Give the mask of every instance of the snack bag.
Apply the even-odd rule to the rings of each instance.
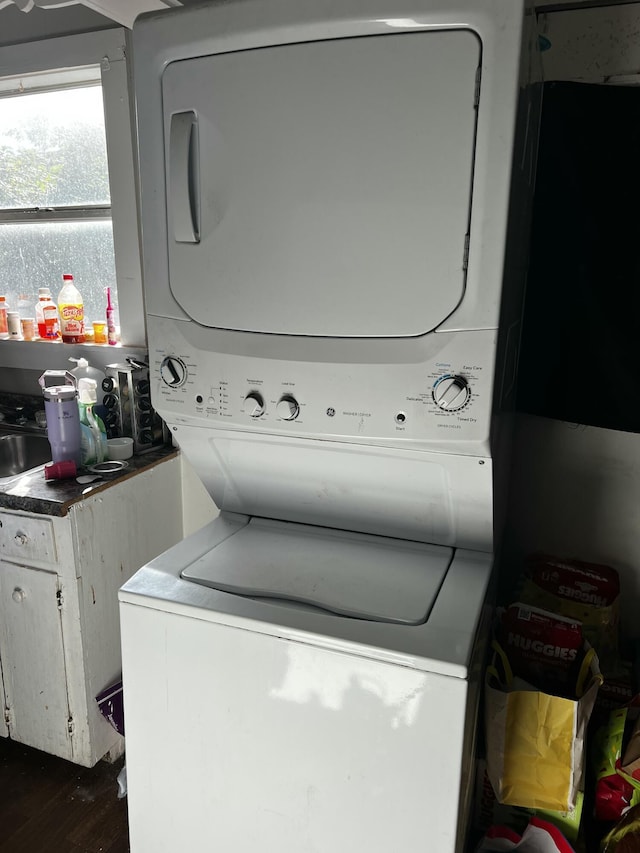
[[[524,580],[519,599],[530,605],[545,609],[581,623],[585,639],[596,649],[604,672],[609,672],[617,659],[618,648],[619,604],[620,583],[617,571],[609,566],[570,559],[557,558],[547,555],[533,555],[527,560]]]
[[[616,666],[616,675],[608,674],[599,691],[594,713],[606,723],[610,712],[630,705],[637,707],[640,703],[640,697],[634,693],[634,679],[631,664],[620,660]]]
[[[636,792],[640,792],[640,716],[635,721],[630,738],[625,748],[621,761],[621,765],[618,769],[618,773],[633,787]]]
[[[520,851],[520,853],[574,853],[574,850],[559,830],[552,824],[538,817],[532,817],[527,827],[522,835],[506,827],[500,826],[491,827],[477,848],[478,853],[499,853],[499,851]]]
[[[477,764],[474,809],[474,830],[480,836],[484,836],[490,827],[498,825],[508,827],[518,833],[523,832],[532,816],[540,817],[557,827],[570,843],[575,844],[578,839],[582,816],[584,796],[582,792],[578,790],[575,808],[565,811],[557,811],[542,809],[535,810],[499,803],[495,795],[487,774],[486,761],[480,759]]]
[[[619,823],[606,835],[601,844],[601,849],[602,853],[636,853],[640,848],[640,805],[636,805],[628,811]]]
[[[628,712],[626,708],[611,711],[606,724],[597,731],[594,744],[594,751],[596,770],[596,783],[594,809],[596,818],[603,821],[616,821],[629,809],[633,795],[633,787],[618,772],[621,765],[624,732]]]

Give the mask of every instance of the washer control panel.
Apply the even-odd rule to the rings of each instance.
[[[178,333],[178,323],[152,318],[161,328],[149,334],[163,345],[150,350],[157,380],[154,395],[156,407],[167,421],[190,422],[230,429],[252,429],[304,436],[360,440],[405,441],[420,445],[435,441],[486,440],[489,431],[494,368],[495,334],[492,330],[433,335],[436,357],[424,362],[388,364],[290,361],[197,350]]]

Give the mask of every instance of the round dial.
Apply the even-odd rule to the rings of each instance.
[[[265,410],[264,401],[263,397],[258,392],[251,392],[244,398],[243,408],[243,412],[253,418],[258,418],[262,416]]]
[[[284,395],[279,401],[276,408],[277,414],[282,420],[292,421],[298,416],[300,410],[299,405],[295,398],[289,395]]]
[[[448,411],[455,411],[459,410],[465,406],[469,400],[471,393],[467,380],[463,377],[458,375],[446,375],[438,380],[433,389],[433,400],[440,409]]]
[[[187,368],[182,360],[174,356],[167,356],[162,361],[160,369],[161,377],[164,383],[171,387],[179,387],[184,384],[187,378]]]

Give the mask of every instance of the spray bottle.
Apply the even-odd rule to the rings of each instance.
[[[102,420],[94,412],[94,407],[97,401],[97,385],[95,380],[85,377],[78,379],[78,405],[81,430],[81,448],[82,464],[86,466],[102,462],[107,459],[107,446],[106,429]]]
[[[111,298],[111,288],[107,286],[107,301],[106,316],[108,336],[108,345],[117,345],[117,332],[115,322],[115,314]]]

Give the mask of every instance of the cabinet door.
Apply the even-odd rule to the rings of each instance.
[[[0,648],[7,706],[9,710],[9,733],[13,739],[64,758],[71,758],[72,753],[64,651],[59,606],[59,579],[56,574],[7,563],[0,562]]]

